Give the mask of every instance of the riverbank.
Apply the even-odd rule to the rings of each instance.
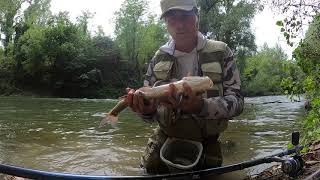
[[[19,88],[14,86],[10,86],[10,88],[4,89],[0,89],[0,97],[11,97],[9,96],[18,97],[36,97],[43,98],[54,97],[52,93],[49,89],[43,88],[42,89],[38,88],[36,89],[31,87],[29,88]]]
[[[320,169],[320,140],[319,140],[309,144],[311,145],[307,148],[309,149],[307,153],[302,154],[302,157],[304,161],[304,168],[301,174],[297,177],[295,179],[299,180],[303,180],[309,177]],[[281,165],[275,165],[271,167],[256,175],[250,176],[242,180],[262,180],[260,179],[267,180],[288,180],[292,179],[292,178],[282,172],[281,167]],[[313,178],[316,179],[318,178]]]
[[[125,91],[125,87],[123,88],[115,88],[105,87],[98,89],[92,90],[94,89],[88,89],[86,92],[84,89],[74,90],[74,93],[70,93],[66,95],[66,94],[55,92],[50,89],[43,88],[43,89],[24,88],[24,89],[15,88],[15,87],[10,90],[2,90],[0,86],[0,96],[7,97],[14,96],[14,97],[18,96],[25,97],[29,97],[50,98],[77,98],[98,99],[116,99],[121,96],[122,96],[126,93]],[[81,94],[77,93],[80,91],[84,93]]]
[[[27,96],[38,97],[67,98],[92,98],[96,99],[100,98],[104,99],[117,98],[124,95],[126,87],[137,88],[139,87],[135,86],[131,87],[129,83],[124,86],[110,86],[106,83],[100,86],[94,87],[95,88],[89,87],[81,87],[70,89],[69,88],[68,93],[58,92],[61,90],[49,88],[49,86],[37,86],[37,87],[25,85],[21,85],[17,86],[12,84],[6,83],[2,83],[0,78],[0,96]],[[285,94],[279,92],[270,92],[266,91],[260,92],[247,92],[243,87],[242,91],[243,97],[249,97],[272,96],[280,96]],[[133,83],[136,85],[140,85],[140,83]]]
[[[63,97],[56,96],[50,91],[46,89],[40,90],[42,89],[33,90],[35,89],[20,89],[16,88],[16,89],[12,91],[4,92],[0,93],[0,97],[11,97],[9,96],[17,97],[21,96],[22,97],[28,97],[51,98],[61,98]],[[252,95],[248,94],[243,97],[250,98],[260,97],[273,96],[285,96],[284,94],[272,93],[265,93],[267,94],[259,95]],[[113,96],[115,95],[106,95],[111,93],[107,92],[106,93],[105,98],[92,98],[95,99],[106,99],[115,98],[115,99],[118,98]],[[278,101],[273,101],[271,102],[266,102],[269,103],[282,103]],[[83,98],[81,97],[73,97],[76,98]],[[102,96],[100,95],[96,95],[100,97]],[[118,94],[120,93],[118,92],[117,92]],[[115,91],[117,90],[112,90]]]

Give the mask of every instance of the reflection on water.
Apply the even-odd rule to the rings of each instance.
[[[146,124],[130,111],[126,110],[121,114],[119,124],[114,128],[109,127],[99,128],[99,124],[104,112],[113,107],[117,101],[112,100],[64,99],[55,99],[20,97],[1,97],[0,102],[0,162],[29,168],[57,172],[63,172],[96,175],[136,175],[141,174],[139,167],[140,159],[148,138],[151,134],[155,124]],[[299,127],[297,119],[303,115],[303,102],[291,102],[284,96],[267,96],[263,97],[247,98],[244,113],[230,121],[228,130],[221,137],[223,146],[224,164],[230,164],[265,156],[285,148],[290,138],[290,133]],[[256,173],[267,166],[263,165],[248,169],[237,174]]]

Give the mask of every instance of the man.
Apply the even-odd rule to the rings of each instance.
[[[172,38],[163,46],[158,50],[149,65],[144,83],[144,87],[138,90],[143,91],[147,88],[164,83],[169,83],[187,76],[209,76],[213,81],[216,86],[202,95],[196,95],[188,85],[184,83],[184,95],[178,95],[174,85],[170,83],[170,90],[166,92],[168,97],[160,101],[152,100],[147,101],[138,95],[137,91],[128,88],[128,99],[129,105],[133,111],[137,112],[146,121],[158,121],[159,126],[149,140],[144,154],[142,158],[142,165],[148,173],[166,173],[168,172],[166,167],[160,158],[159,151],[166,139],[172,137],[197,141],[202,143],[204,148],[201,163],[197,164],[199,169],[222,166],[222,158],[220,144],[218,140],[219,134],[227,128],[228,119],[241,113],[243,108],[243,97],[240,92],[240,82],[239,73],[236,67],[232,52],[225,43],[206,39],[198,30],[199,18],[195,0],[161,0],[161,5],[162,13],[161,18],[165,21],[167,29]]]

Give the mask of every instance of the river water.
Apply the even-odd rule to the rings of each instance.
[[[0,97],[0,163],[14,165],[34,169],[56,172],[62,172],[91,175],[142,175],[139,167],[140,159],[148,139],[156,125],[145,123],[128,109],[121,113],[118,125],[114,128],[110,126],[99,128],[99,123],[103,114],[116,104],[115,100],[70,99],[48,98],[14,97]],[[292,102],[284,96],[264,96],[264,97],[245,98],[245,109],[242,115],[231,120],[228,128],[221,137],[224,160],[224,165],[232,164],[265,156],[285,149],[291,137],[291,132],[299,129],[299,120],[304,115],[303,102]],[[238,177],[259,172],[268,166],[260,165],[237,173],[234,177]]]

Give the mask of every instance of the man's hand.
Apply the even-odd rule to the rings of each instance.
[[[151,87],[143,87],[137,90],[136,90],[128,88],[126,89],[128,94],[127,97],[128,105],[132,110],[132,111],[143,114],[151,114],[155,113],[157,109],[157,105],[154,99],[148,100],[147,100],[139,94],[139,91],[144,91]]]
[[[203,107],[203,102],[204,104],[202,97],[199,95],[198,97],[192,90],[190,86],[186,83],[184,83],[183,86],[183,94],[178,94],[177,91],[176,87],[172,84],[169,85],[169,90],[165,93],[167,94],[167,98],[161,101],[161,103],[168,107],[174,108],[175,109],[181,109],[183,112],[196,114],[200,113]]]

